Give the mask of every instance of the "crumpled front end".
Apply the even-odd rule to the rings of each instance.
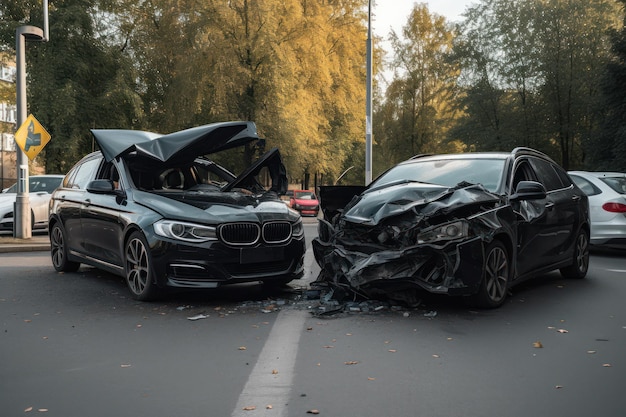
[[[477,291],[482,277],[484,246],[509,221],[502,221],[501,217],[504,213],[500,198],[478,186],[461,187],[434,192],[430,186],[426,198],[408,201],[403,196],[420,194],[418,187],[404,184],[402,189],[390,190],[385,199],[378,193],[376,201],[386,200],[385,204],[374,210],[364,195],[349,205],[333,225],[325,220],[320,220],[318,238],[313,241],[314,255],[322,270],[315,284],[326,284],[366,298],[378,298],[382,296],[401,301],[409,301],[414,298],[415,290],[425,290],[432,293],[455,295],[473,294]],[[369,212],[369,219],[355,217],[350,214]],[[389,201],[401,201],[404,207],[394,204]]]

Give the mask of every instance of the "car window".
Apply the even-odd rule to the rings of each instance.
[[[538,176],[538,180],[544,185],[547,191],[552,191],[564,188],[570,184],[563,184],[556,171],[552,164],[549,162],[541,159],[535,158],[529,158],[530,162]]]
[[[596,195],[601,193],[600,189],[588,180],[579,176],[575,175],[570,175],[570,176],[576,185],[588,196]]]
[[[297,199],[310,200],[315,200],[316,198],[314,194],[314,193],[306,191],[307,192],[296,192],[294,197]]]
[[[490,191],[496,191],[501,181],[505,159],[484,159],[448,159],[411,162],[394,167],[379,177],[371,186],[377,186],[398,181],[409,180],[441,185],[449,187],[454,187],[461,183],[481,184]]]
[[[604,177],[600,179],[615,191],[620,194],[626,194],[626,177]]]
[[[29,189],[30,192],[44,192],[51,193],[60,185],[62,178],[52,177],[37,177],[30,180]]]
[[[93,158],[95,159],[90,159],[79,165],[75,167],[77,172],[73,172],[67,176],[68,180],[64,182],[64,187],[82,189],[86,189],[87,185],[95,176],[95,172],[100,165],[101,159],[97,158]]]

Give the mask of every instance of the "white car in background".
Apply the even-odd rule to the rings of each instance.
[[[31,211],[31,226],[32,230],[46,228],[48,224],[49,204],[51,194],[61,183],[64,177],[63,175],[34,175],[29,177],[29,203]],[[14,215],[14,204],[16,200],[17,192],[17,183],[4,190],[0,194],[0,231],[13,231]]]
[[[588,196],[589,200],[591,227],[590,243],[595,245],[616,246],[626,248],[626,174],[614,172],[598,172],[570,171],[569,174],[578,187]]]

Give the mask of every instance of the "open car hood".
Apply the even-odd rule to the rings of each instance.
[[[252,185],[262,168],[266,167],[270,174],[272,185],[270,191],[274,191],[280,195],[286,194],[288,186],[288,179],[286,173],[286,169],[284,165],[278,148],[274,148],[262,155],[259,159],[243,172],[234,180],[221,189],[224,192],[230,191],[237,187],[241,187],[245,188]]]
[[[91,131],[107,162],[117,157],[136,152],[138,157],[144,157],[158,161],[175,163],[192,159],[197,156],[209,154],[240,146],[259,139],[253,122],[224,122],[200,126],[164,135],[143,131],[112,129],[95,129]]]

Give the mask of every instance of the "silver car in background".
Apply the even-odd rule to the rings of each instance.
[[[65,175],[33,175],[29,177],[29,204],[31,212],[31,229],[45,229],[48,225],[48,221],[49,205],[51,194],[61,183]],[[16,200],[17,192],[17,182],[0,194],[0,231],[13,231],[14,215],[14,204]]]
[[[626,247],[626,174],[614,172],[598,172],[570,171],[569,174],[578,187],[589,197],[591,228],[590,243],[596,245]]]

